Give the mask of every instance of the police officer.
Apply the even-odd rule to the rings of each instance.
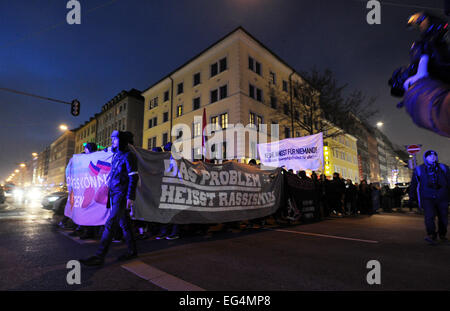
[[[97,266],[102,265],[116,231],[119,227],[122,229],[124,238],[128,246],[128,252],[118,258],[118,260],[128,260],[137,257],[136,243],[133,234],[130,212],[134,202],[137,183],[138,179],[137,162],[135,155],[129,150],[128,143],[132,143],[132,138],[129,132],[120,132],[115,130],[111,135],[113,156],[112,167],[108,179],[108,183],[109,189],[107,207],[111,209],[110,214],[105,224],[105,229],[102,236],[99,248],[95,256],[80,260],[80,262],[88,266]]]
[[[450,178],[449,169],[447,165],[439,163],[437,152],[433,150],[429,150],[424,153],[424,163],[415,169],[412,178],[410,188],[410,198],[417,199],[419,206],[424,212],[427,236],[424,240],[431,244],[436,244],[437,234],[443,242],[447,240],[446,236],[448,223],[449,183]],[[436,232],[435,217],[438,216],[438,232]]]

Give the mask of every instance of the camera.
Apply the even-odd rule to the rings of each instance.
[[[413,43],[410,50],[410,64],[406,67],[400,67],[394,71],[391,78],[388,83],[391,87],[391,95],[395,97],[403,97],[405,92],[403,85],[408,78],[416,74],[421,55],[426,54],[430,56],[433,68],[430,68],[430,74],[435,75],[439,79],[444,79],[448,76],[450,55],[448,51],[448,46],[445,36],[448,30],[448,24],[444,19],[425,12],[420,12],[411,16],[408,21],[408,27],[413,28],[418,28],[421,33],[421,40]]]

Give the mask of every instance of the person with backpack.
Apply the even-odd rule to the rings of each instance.
[[[442,241],[447,241],[446,234],[447,234],[448,218],[449,190],[450,171],[447,165],[439,163],[437,152],[433,150],[429,150],[424,153],[424,163],[414,169],[410,187],[410,197],[418,202],[419,209],[423,210],[425,218],[425,225],[427,233],[426,241],[431,244],[436,244],[437,234]],[[438,216],[438,232],[436,232],[435,217]]]

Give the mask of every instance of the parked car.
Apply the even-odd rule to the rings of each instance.
[[[43,208],[47,209],[52,210],[57,214],[59,215],[63,215],[68,196],[68,192],[54,192],[44,197],[41,202],[43,207]]]
[[[2,187],[0,187],[0,204],[3,204],[5,201],[6,200],[5,193]]]

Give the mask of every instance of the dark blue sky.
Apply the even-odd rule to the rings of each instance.
[[[397,99],[390,97],[387,81],[394,69],[408,63],[408,49],[418,33],[406,30],[407,17],[425,7],[442,8],[443,0],[401,0],[381,1],[381,25],[368,25],[366,21],[366,1],[348,0],[154,0],[80,0],[82,8],[81,25],[67,25],[66,20],[66,0],[16,1],[0,0],[0,87],[15,89],[69,101],[77,97],[82,102],[80,117],[71,117],[68,106],[0,91],[0,181],[7,177],[20,162],[30,159],[32,152],[39,152],[59,136],[58,125],[64,122],[74,129],[99,111],[104,104],[122,90],[134,88],[143,90],[239,26],[243,27],[298,71],[329,68],[334,71],[340,83],[349,83],[348,90],[359,89],[378,98],[376,105],[380,112],[373,120],[374,125],[379,119],[385,123],[383,130],[395,144],[423,144],[425,149],[432,148],[439,152],[441,162],[450,163],[450,147],[449,140],[415,126],[403,110],[395,109]]]

